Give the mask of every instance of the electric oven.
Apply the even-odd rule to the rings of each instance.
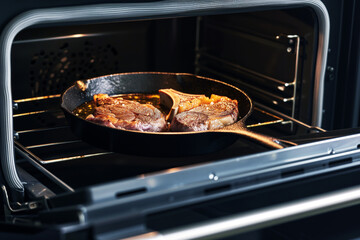
[[[8,239],[228,239],[345,239],[359,237],[359,231],[352,221],[359,209],[360,190],[358,186],[360,137],[358,128],[359,46],[358,19],[359,7],[356,1],[279,0],[195,1],[166,0],[160,1],[77,1],[55,2],[39,1],[32,3],[24,1],[2,3],[0,63],[1,183],[2,187],[1,238]],[[98,77],[126,73],[174,74],[179,77],[188,74],[219,80],[243,90],[253,101],[253,110],[245,125],[254,132],[280,139],[291,144],[279,150],[266,146],[251,138],[240,136],[219,150],[195,141],[192,147],[206,150],[199,154],[185,154],[185,143],[179,138],[174,142],[182,150],[162,155],[162,148],[157,141],[149,141],[148,146],[160,154],[150,154],[140,145],[133,143],[135,151],[126,152],[126,137],[109,150],[85,140],[77,134],[78,127],[66,119],[60,104],[63,92],[76,82]],[[101,133],[97,133],[94,138],[106,142]]]

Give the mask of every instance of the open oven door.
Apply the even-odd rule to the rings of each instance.
[[[345,131],[340,131],[339,136],[328,139],[274,151],[261,153],[217,163],[181,168],[126,180],[82,188],[75,191],[50,197],[46,202],[48,209],[44,211],[39,211],[34,221],[26,223],[23,227],[24,232],[29,232],[28,226],[36,227],[39,236],[49,230],[71,236],[93,237],[97,239],[185,239],[205,239],[209,238],[221,239],[232,236],[237,237],[248,234],[255,234],[266,239],[272,226],[282,233],[291,234],[285,231],[288,226],[297,231],[292,234],[308,231],[306,222],[313,222],[323,216],[338,215],[338,210],[344,210],[344,221],[350,220],[350,214],[357,214],[352,209],[358,209],[360,200],[360,180],[356,177],[360,170],[359,166],[360,152],[358,145],[360,138],[359,130],[353,130],[353,135],[340,137]],[[324,228],[335,219],[325,217]],[[316,231],[321,239],[329,231]],[[317,135],[320,139],[329,137],[329,133]],[[20,222],[22,218],[18,216],[13,219]],[[345,230],[342,225],[337,231]],[[351,234],[360,234],[357,230]],[[304,142],[312,140],[300,139]],[[336,230],[332,228],[331,235]]]

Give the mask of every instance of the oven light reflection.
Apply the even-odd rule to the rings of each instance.
[[[55,94],[57,95],[52,95],[37,97],[35,97],[23,99],[14,100],[15,103],[27,102],[41,100],[53,98],[58,98],[62,95],[58,94]]]
[[[181,168],[171,168],[166,170],[165,169],[164,173],[172,173],[177,172],[181,170]]]
[[[162,171],[162,173],[167,174],[177,172],[181,170],[183,168],[177,167],[173,168],[172,168]],[[137,176],[140,178],[144,178],[152,175],[154,174],[141,174]]]
[[[13,117],[16,118],[14,117],[19,117],[31,115],[39,114],[47,112],[46,110],[40,110],[42,111],[27,112],[28,113],[14,114]]]
[[[85,34],[75,34],[68,36],[71,38],[79,38],[84,37],[87,35]]]
[[[90,37],[104,35],[103,33],[99,34],[100,33],[92,33],[90,34],[75,34],[69,35],[59,36],[44,38],[36,39],[18,40],[14,41],[14,44],[25,43],[35,42],[42,41],[46,41],[55,40],[64,39],[77,38]]]
[[[283,91],[285,91],[285,86],[278,86],[278,88],[277,86],[278,90]]]

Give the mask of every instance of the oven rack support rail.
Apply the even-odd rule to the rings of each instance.
[[[277,46],[281,44],[286,52],[295,56],[292,60],[293,72],[293,76],[290,76],[286,79],[278,79],[265,74],[259,73],[241,65],[225,59],[221,56],[217,56],[216,53],[210,53],[206,46],[200,45],[200,42],[205,41],[200,39],[201,18],[198,18],[197,26],[196,55],[195,65],[196,67],[195,73],[198,74],[202,71],[215,75],[217,79],[220,77],[247,89],[247,92],[256,95],[266,96],[267,102],[272,108],[283,108],[286,113],[293,118],[295,118],[296,108],[297,108],[296,103],[299,96],[297,96],[298,75],[300,52],[300,36],[293,34],[279,34],[273,37],[265,36],[257,36],[251,33],[233,28],[225,24],[219,26],[215,23],[207,23],[203,28],[215,29],[218,31],[222,31],[234,36],[239,35],[257,39],[258,44]],[[237,77],[237,74],[252,76],[253,79],[262,79],[269,83],[267,87],[278,90],[278,92],[273,92],[262,87],[265,85],[261,82],[261,86],[250,84],[245,81],[240,77]],[[216,68],[212,65],[208,66],[206,62],[208,60],[216,64]],[[290,131],[294,131],[292,127]],[[287,94],[284,93],[288,90]]]
[[[316,125],[321,125],[321,116],[322,102],[325,68],[329,37],[329,17],[325,6],[320,0],[279,0],[257,1],[248,0],[230,1],[213,1],[199,0],[195,2],[190,0],[182,1],[169,0],[168,1],[137,3],[100,4],[96,5],[65,7],[46,9],[37,9],[26,12],[19,15],[9,22],[1,34],[0,43],[0,90],[0,110],[2,113],[0,120],[0,124],[1,140],[2,144],[0,149],[1,153],[1,168],[5,183],[9,189],[9,196],[12,201],[23,201],[24,187],[17,174],[15,164],[14,153],[12,111],[13,109],[11,89],[11,50],[14,39],[17,34],[25,28],[39,24],[61,23],[105,20],[109,21],[114,20],[132,20],[151,17],[155,18],[175,16],[197,16],[211,13],[216,10],[216,13],[233,11],[240,12],[260,10],[265,10],[270,7],[278,9],[296,7],[309,7],[313,9],[318,19],[319,27],[319,34],[315,72],[314,101],[313,123]]]

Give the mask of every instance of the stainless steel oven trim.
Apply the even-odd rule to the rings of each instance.
[[[194,1],[189,0],[183,1],[170,0],[145,3],[127,3],[90,5],[42,9],[37,9],[26,12],[19,15],[9,22],[1,34],[0,43],[0,49],[1,53],[0,60],[0,109],[2,113],[0,120],[1,144],[0,148],[1,152],[1,166],[6,183],[10,188],[19,192],[24,192],[24,187],[16,172],[14,154],[12,111],[11,76],[11,49],[15,36],[22,30],[33,25],[66,22],[96,21],[117,20],[125,20],[154,17],[159,18],[174,16],[189,16],[200,15],[214,11],[218,13],[233,11],[243,12],[247,11],[264,10],[269,9],[269,7],[278,9],[296,7],[308,7],[312,8],[318,17],[319,29],[319,36],[315,74],[313,125],[321,125],[323,87],[323,82],[325,71],[325,65],[327,54],[329,34],[329,17],[325,5],[319,0],[261,0],[213,1],[202,0]]]
[[[358,186],[343,190],[320,195],[313,197],[266,208],[247,213],[236,214],[218,219],[176,229],[173,229],[161,232],[151,232],[127,238],[126,240],[144,239],[151,240],[170,239],[174,240],[189,239],[220,239],[249,231],[267,227],[282,223],[336,210],[356,205],[360,203],[360,187]]]
[[[147,189],[146,194],[152,194],[155,192],[160,192],[187,187],[196,186],[205,184],[218,183],[249,174],[254,174],[255,171],[258,174],[266,172],[270,170],[279,169],[283,166],[289,166],[297,168],[305,164],[314,164],[325,159],[328,161],[334,159],[338,156],[343,157],[358,150],[358,145],[360,141],[360,134],[353,135],[325,140],[314,143],[305,144],[273,151],[254,154],[250,156],[244,156],[216,162],[209,164],[195,165],[171,169],[151,174],[143,175],[130,179],[89,187],[88,192],[89,201],[93,203],[107,202],[115,199],[115,193],[131,191],[142,188]]]
[[[278,177],[267,175],[264,182],[255,183],[250,183],[246,186],[238,182],[239,178],[243,178],[247,182],[251,173],[247,173],[230,176],[226,179],[220,174],[218,180],[206,176],[206,174],[200,174],[213,170],[208,166],[199,166],[199,169],[193,168],[187,170],[191,173],[183,174],[187,171],[177,172],[169,175],[181,175],[174,181],[178,184],[172,188],[168,188],[157,189],[153,193],[151,190],[136,194],[109,199],[106,202],[102,197],[100,201],[81,206],[81,210],[85,213],[85,223],[91,223],[102,218],[106,218],[114,212],[121,212],[121,219],[130,219],[131,217],[140,213],[142,217],[144,216],[163,211],[216,199],[220,199],[233,194],[238,194],[259,189],[286,182],[310,177],[318,174],[319,166],[323,166],[334,161],[342,160],[351,158],[353,162],[350,164],[328,166],[325,171],[320,170],[321,174],[336,171],[343,169],[349,169],[355,166],[359,166],[359,156],[360,150],[357,149],[352,151],[305,160],[308,164],[312,166],[314,171],[305,171],[305,174],[301,174],[293,176],[286,176],[282,180]],[[133,187],[138,183],[142,181],[149,181],[149,185],[153,184],[155,188],[158,183],[168,185],[168,178],[163,182],[156,177],[162,177],[162,175],[139,179],[127,185]],[[209,194],[205,192],[210,188],[224,186],[227,184],[233,184],[234,188]],[[127,187],[120,184],[113,189],[109,188],[99,189],[98,195],[111,192],[114,193]],[[188,176],[195,176],[200,176],[197,183],[187,184],[181,184],[182,180]],[[276,166],[273,168],[264,168],[262,171],[274,172],[275,174],[283,169],[289,171],[287,166]],[[255,227],[263,227],[267,224],[276,224],[276,221],[260,221]],[[288,165],[303,167],[303,160],[297,162],[289,163]],[[328,205],[325,211],[330,211],[334,207],[344,207],[344,205]],[[249,221],[249,226],[238,229],[243,232],[249,231],[249,227],[254,227]],[[306,214],[318,214],[317,210],[322,210],[318,204],[319,209],[312,209]],[[175,232],[180,229],[171,229],[165,233]],[[241,172],[241,165],[237,168],[232,170]],[[281,220],[287,221],[291,219],[286,217]],[[72,206],[74,210],[79,211],[80,209]],[[257,172],[254,176],[263,176]],[[61,205],[60,207],[54,211],[61,211]],[[73,197],[67,199],[73,202]],[[93,192],[87,192],[87,194],[93,194]],[[321,144],[324,147],[328,144]],[[333,140],[332,144],[337,144]],[[140,185],[135,188],[139,189]],[[105,186],[98,186],[101,188]]]

